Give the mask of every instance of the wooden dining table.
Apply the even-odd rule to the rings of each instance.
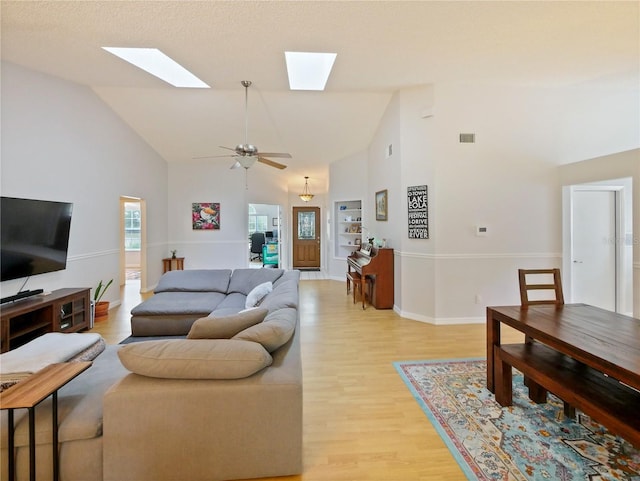
[[[613,312],[585,304],[563,304],[559,305],[511,306],[487,307],[487,388],[496,395],[496,399],[504,405],[510,402],[510,385],[506,388],[508,393],[506,399],[501,391],[506,389],[501,384],[511,379],[503,374],[503,359],[514,359],[524,367],[534,369],[539,360],[542,364],[550,357],[558,355],[583,368],[577,368],[574,380],[562,371],[561,364],[547,370],[540,378],[563,383],[561,388],[573,397],[575,393],[566,385],[574,382],[577,390],[588,380],[576,378],[584,373],[604,373],[601,377],[614,380],[625,390],[622,394],[630,394],[630,400],[640,399],[640,319]],[[525,334],[525,338],[530,338],[542,344],[537,351],[529,344],[501,345],[501,327],[502,323]],[[634,401],[632,409],[635,413],[637,405]],[[592,401],[583,396],[587,405]],[[617,413],[613,412],[609,415],[614,418]],[[614,402],[621,402],[618,395]],[[602,388],[594,385],[594,391]],[[633,438],[638,439],[634,431]]]

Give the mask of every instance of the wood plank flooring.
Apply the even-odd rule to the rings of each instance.
[[[401,318],[391,310],[362,309],[346,292],[345,283],[332,280],[312,280],[300,282],[301,339],[304,380],[304,473],[299,476],[263,479],[273,481],[463,481],[467,478],[392,366],[393,361],[485,357],[485,325],[436,326]],[[108,343],[117,343],[129,335],[129,311],[141,301],[135,285],[129,285],[123,295],[122,305],[110,311],[109,321],[96,324],[93,332],[100,332]],[[503,342],[522,342],[521,334],[503,329]]]

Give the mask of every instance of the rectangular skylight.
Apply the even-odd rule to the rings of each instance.
[[[135,48],[101,47],[105,50],[134,65],[176,87],[191,88],[210,88],[209,86],[179,64],[159,50],[155,48]]]
[[[336,53],[321,53],[299,52],[285,52],[290,88],[292,90],[324,90],[333,65],[337,55]]]

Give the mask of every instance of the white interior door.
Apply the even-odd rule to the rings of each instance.
[[[616,309],[616,192],[608,190],[575,190],[573,194],[572,211],[572,302],[585,303],[613,311]]]

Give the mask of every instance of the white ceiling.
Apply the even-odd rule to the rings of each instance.
[[[2,59],[20,65],[89,86],[168,162],[179,162],[200,156],[225,154],[219,146],[233,147],[244,140],[244,91],[239,81],[246,79],[254,82],[249,91],[249,140],[263,151],[290,152],[294,158],[283,160],[290,167],[281,173],[292,181],[308,174],[313,179],[326,179],[326,164],[367,148],[393,91],[415,85],[446,82],[513,83],[527,85],[562,86],[601,80],[639,83],[640,41],[640,2],[592,2],[376,1],[1,1]],[[205,90],[176,89],[102,50],[101,46],[157,47],[214,88]],[[284,59],[284,50],[334,52],[338,55],[325,92],[289,92]],[[229,159],[213,159],[225,165],[233,162]]]

